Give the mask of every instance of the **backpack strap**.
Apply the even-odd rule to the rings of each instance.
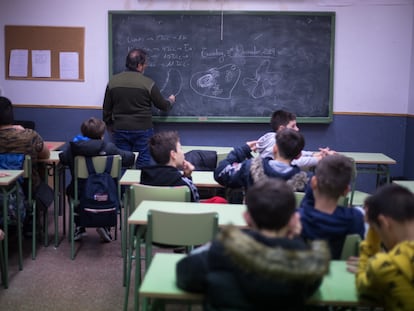
[[[110,155],[112,156],[107,156],[106,161],[105,172],[109,174],[110,175],[111,173],[113,161],[114,156]]]
[[[89,175],[94,174],[96,173],[93,163],[92,158],[90,157],[85,157],[86,164],[88,172]]]

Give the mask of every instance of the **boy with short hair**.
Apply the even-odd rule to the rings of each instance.
[[[273,147],[276,142],[274,133],[276,133],[280,130],[285,128],[289,128],[294,130],[299,131],[296,120],[296,114],[283,110],[277,110],[272,113],[270,124],[273,130],[273,132],[269,132],[260,137],[257,141],[257,152],[259,152],[261,157],[265,158],[268,157],[273,157]],[[306,151],[302,151],[301,156],[292,163],[302,168],[307,168],[316,166],[320,159],[329,154],[333,154],[336,152],[332,150],[328,148],[319,148],[319,152]]]
[[[321,239],[327,240],[330,247],[332,259],[339,259],[346,235],[355,233],[360,235],[363,239],[365,230],[364,224],[363,213],[358,209],[351,207],[338,206],[338,201],[341,196],[346,196],[350,189],[350,184],[353,172],[353,165],[350,159],[342,155],[337,154],[335,155],[328,155],[321,160],[316,167],[315,174],[310,180],[310,184],[300,205],[300,212],[303,226],[302,237],[308,240]]]
[[[178,287],[188,291],[205,293],[205,303],[214,309],[243,310],[302,310],[307,299],[316,291],[320,284],[324,274],[328,272],[329,262],[329,252],[325,242],[314,242],[311,247],[298,237],[301,229],[300,219],[295,207],[295,197],[291,189],[285,181],[266,178],[252,185],[247,191],[246,198],[247,209],[244,216],[249,228],[242,231],[233,227],[222,228],[218,237],[210,243],[195,250],[189,255],[178,262],[176,269]]]
[[[366,217],[369,227],[366,239],[360,243],[360,251],[359,264],[356,276],[356,286],[361,298],[372,299],[384,306],[384,310],[404,311],[413,310],[414,306],[414,194],[404,187],[394,184],[386,184],[365,200]],[[381,245],[385,246],[386,252],[382,251]]]
[[[195,202],[199,202],[200,198],[197,187],[193,184],[191,176],[194,167],[190,162],[185,160],[184,153],[182,149],[178,133],[175,131],[163,131],[155,134],[149,139],[149,147],[151,155],[156,164],[142,167],[141,170],[141,183],[146,185],[159,186],[185,186],[189,187],[191,194],[191,201]]]
[[[302,191],[305,189],[308,177],[306,173],[301,171],[296,165],[292,165],[292,161],[300,156],[305,143],[303,136],[297,131],[287,128],[274,133],[277,143],[273,146],[274,158],[265,158],[257,157],[252,159],[251,151],[254,151],[256,147],[256,141],[251,141],[240,147],[236,148],[229,153],[226,159],[220,162],[215,171],[214,176],[216,181],[222,185],[231,188],[242,188],[246,189],[256,182],[267,177],[270,178],[278,178],[289,181],[294,191]]]

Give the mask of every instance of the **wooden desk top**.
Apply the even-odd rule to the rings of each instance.
[[[376,165],[380,164],[387,165],[392,165],[396,164],[396,161],[382,153],[357,152],[340,152],[340,154],[342,154],[346,156],[354,159],[356,164],[369,164]]]
[[[230,223],[238,227],[248,227],[243,217],[243,214],[247,207],[243,204],[222,204],[208,203],[186,202],[156,201],[151,201],[143,200],[138,206],[128,219],[128,224],[146,225],[148,212],[150,210],[154,210],[167,211],[179,213],[193,213],[218,212],[219,226],[229,225]]]
[[[11,184],[16,181],[19,177],[23,175],[24,171],[25,170],[0,170],[0,186],[7,186]]]
[[[38,162],[53,164],[59,163],[60,162],[59,155],[59,153],[62,151],[52,150],[50,152],[50,157],[47,159],[38,159]]]
[[[65,142],[53,141],[44,141],[44,143],[50,151],[58,150],[60,148],[65,144]]]
[[[203,298],[203,294],[196,294],[187,292],[180,289],[176,286],[176,279],[175,270],[176,264],[185,254],[160,253],[156,253],[149,268],[146,272],[144,279],[139,290],[139,295],[143,297],[163,299],[186,300],[190,300],[196,302],[201,302]],[[308,305],[316,305],[321,304],[351,306],[360,305],[357,294],[355,284],[355,276],[347,271],[345,261],[331,261],[330,266],[330,273],[324,277],[323,281],[319,289],[310,299]]]
[[[214,171],[192,171],[192,179],[194,183],[197,187],[204,188],[217,188],[222,186],[215,181],[214,176]],[[141,170],[133,169],[127,169],[123,175],[120,180],[121,185],[130,185],[141,182],[140,181]]]

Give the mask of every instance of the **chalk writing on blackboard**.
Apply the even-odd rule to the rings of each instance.
[[[155,81],[165,96],[176,95],[177,101],[172,110],[166,115],[156,110],[152,111],[155,116],[163,116],[166,121],[194,120],[195,122],[209,120],[219,121],[268,122],[269,117],[274,110],[285,109],[296,113],[299,119],[304,118],[312,122],[329,122],[332,117],[333,61],[334,31],[335,13],[329,12],[295,13],[267,12],[131,12],[114,11],[109,13],[110,25],[110,74],[115,74],[124,70],[126,55],[130,49],[138,47],[145,49],[149,55],[149,63],[145,73]]]

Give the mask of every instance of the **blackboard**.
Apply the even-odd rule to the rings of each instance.
[[[168,114],[153,110],[154,120],[180,122],[243,122],[268,123],[272,112],[278,109],[284,109],[296,113],[299,122],[332,122],[332,116],[335,12],[275,12],[191,11],[187,12],[175,11],[109,11],[109,76],[125,70],[125,59],[129,50],[136,47],[145,49],[149,56],[149,65],[144,73],[153,79],[166,97],[173,93],[177,96],[177,102]]]

